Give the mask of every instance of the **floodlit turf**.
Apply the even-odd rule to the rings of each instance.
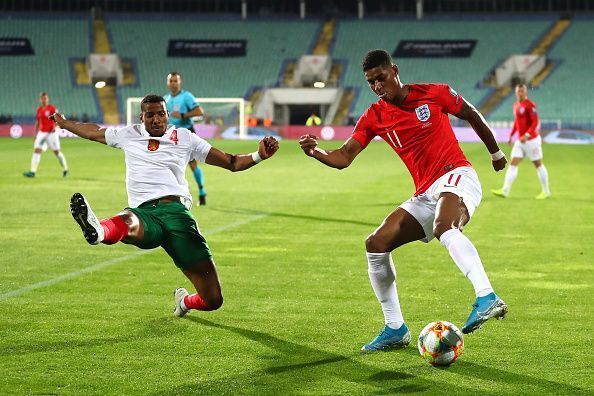
[[[226,300],[222,310],[209,313],[193,312],[181,320],[172,316],[173,288],[190,285],[162,250],[142,251],[130,245],[88,246],[67,209],[71,193],[83,192],[100,218],[112,215],[126,206],[123,152],[83,140],[62,140],[72,175],[63,180],[58,162],[49,151],[43,155],[36,179],[22,177],[30,162],[32,139],[2,140],[0,149],[0,394],[152,394],[156,395],[203,394],[387,394],[392,393],[471,394],[573,394],[594,392],[592,367],[594,219],[594,147],[544,146],[553,195],[549,201],[535,201],[540,186],[531,163],[523,163],[509,199],[491,197],[489,189],[501,187],[504,174],[492,172],[487,151],[480,145],[463,146],[478,172],[484,189],[483,201],[465,232],[474,241],[497,293],[510,305],[508,319],[489,322],[479,331],[465,337],[466,351],[459,361],[447,369],[432,368],[419,357],[414,344],[401,351],[361,354],[358,349],[378,333],[384,320],[368,280],[363,240],[397,204],[408,198],[414,189],[409,174],[384,143],[373,143],[346,171],[335,171],[303,156],[295,141],[283,141],[278,156],[248,171],[235,174],[205,166],[209,206],[192,209],[215,255]],[[415,342],[420,330],[430,321],[445,319],[461,327],[474,299],[472,288],[438,242],[416,242],[394,253],[402,308]],[[215,142],[217,146],[229,152],[252,152],[256,142]],[[188,172],[192,192],[196,194],[196,185]],[[335,141],[322,147],[338,147]]]

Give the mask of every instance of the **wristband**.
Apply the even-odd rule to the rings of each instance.
[[[186,114],[187,113],[180,113],[181,120],[182,119],[184,119]]]
[[[504,153],[500,150],[496,151],[498,152],[492,153],[490,154],[492,161],[496,161],[500,160],[500,159],[505,157]]]
[[[251,153],[252,160],[256,163],[256,164],[262,161],[262,159],[258,151]]]

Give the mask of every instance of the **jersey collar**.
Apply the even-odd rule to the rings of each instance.
[[[175,95],[173,95],[170,91],[169,95],[173,98],[174,97],[176,97],[182,94],[185,91],[182,89],[180,89],[178,93]]]

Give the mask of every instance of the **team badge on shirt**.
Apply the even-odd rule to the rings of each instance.
[[[148,141],[148,145],[147,147],[150,152],[155,151],[159,148],[160,142],[157,140],[153,139],[149,139]]]
[[[415,108],[415,111],[418,119],[422,122],[423,122],[427,121],[430,117],[430,110],[427,104],[422,105],[422,106]]]
[[[519,112],[521,113],[519,114],[524,114],[525,110],[525,108],[524,107],[520,107]]]

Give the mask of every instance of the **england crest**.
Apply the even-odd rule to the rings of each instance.
[[[430,117],[430,110],[427,104],[422,105],[422,106],[415,108],[415,111],[418,119],[422,122],[423,122],[427,121]]]

